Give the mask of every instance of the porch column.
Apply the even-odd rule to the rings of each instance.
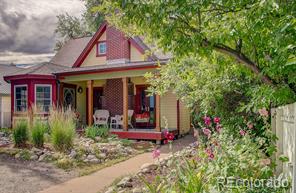
[[[93,80],[89,80],[87,81],[88,95],[88,113],[87,111],[88,115],[88,124],[90,127],[93,123]]]
[[[160,118],[160,95],[157,94],[155,97],[156,101],[155,102],[155,117],[156,117],[155,121],[156,125],[155,130],[159,132],[161,131]]]
[[[128,129],[128,79],[129,78],[126,77],[122,78],[123,84],[123,130],[127,131]]]

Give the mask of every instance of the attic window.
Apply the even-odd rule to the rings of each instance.
[[[100,41],[102,42],[98,42],[97,45],[97,56],[105,56],[106,54],[106,41]]]

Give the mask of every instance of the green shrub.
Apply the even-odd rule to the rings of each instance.
[[[15,127],[13,131],[13,140],[15,144],[16,147],[24,147],[29,138],[28,131],[28,125],[27,121],[23,120],[21,120],[17,122]]]
[[[88,126],[85,130],[85,136],[87,137],[95,140],[95,136],[96,138],[98,131],[97,133],[98,128],[93,126]]]
[[[123,145],[125,146],[129,146],[134,142],[128,139],[122,139],[120,140]]]
[[[49,123],[51,134],[51,141],[55,149],[59,151],[66,151],[72,148],[75,135],[75,114],[70,110],[62,111],[64,110],[51,110],[49,119]]]
[[[98,130],[98,135],[96,135],[103,138],[107,138],[109,135],[109,129],[106,127],[99,127]]]
[[[265,192],[272,193],[279,193],[284,192],[288,187],[265,187],[269,184],[262,184],[262,187],[253,189],[242,184],[235,184],[233,180],[231,184],[227,184],[225,180],[228,179],[244,179],[248,180],[263,179],[269,179],[274,177],[274,164],[264,153],[257,144],[253,141],[251,136],[245,135],[240,138],[236,138],[232,136],[221,133],[221,135],[213,134],[206,143],[200,143],[196,150],[195,155],[191,158],[186,157],[178,159],[173,159],[169,167],[170,172],[167,176],[156,178],[157,179],[162,179],[148,184],[144,178],[143,180],[150,192],[162,192],[166,193],[171,192],[184,192],[191,193],[202,192],[206,193],[215,192],[221,192],[230,193],[234,192],[247,193],[261,193]],[[231,187],[226,185],[236,185]],[[224,183],[217,183],[222,181]]]
[[[87,137],[95,140],[96,137],[100,137],[105,139],[106,138],[109,136],[109,129],[106,127],[100,127],[90,126],[85,129],[85,136]]]
[[[40,120],[36,120],[34,123],[31,133],[32,137],[32,141],[35,147],[43,147],[44,143],[44,136],[45,132],[47,129],[47,125],[41,121]]]

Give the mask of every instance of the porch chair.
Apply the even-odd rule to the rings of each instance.
[[[117,130],[119,126],[123,127],[123,115],[116,115],[113,117],[111,117],[110,126],[111,129],[115,124]],[[132,124],[132,117],[134,113],[134,110],[128,110],[128,124],[132,129],[134,128]]]
[[[94,116],[93,114],[94,121],[94,125],[97,126],[103,125],[107,127],[108,129],[108,122],[110,114],[108,110],[96,110]]]

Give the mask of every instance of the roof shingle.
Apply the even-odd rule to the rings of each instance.
[[[10,73],[16,72],[17,71],[21,69],[17,67],[12,65],[8,65],[0,64],[0,94],[4,94],[7,95],[11,93],[10,84],[9,84],[5,81],[3,77]]]

